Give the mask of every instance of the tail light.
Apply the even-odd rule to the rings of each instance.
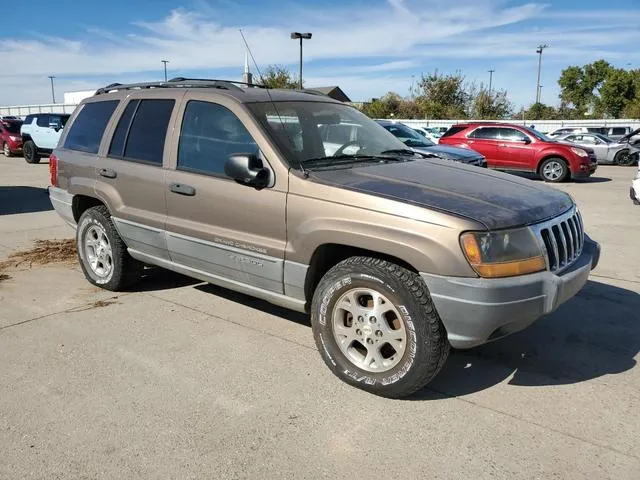
[[[57,187],[58,185],[58,160],[57,155],[51,154],[49,158],[50,181],[52,186]]]

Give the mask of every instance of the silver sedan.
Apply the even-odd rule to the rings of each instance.
[[[598,163],[608,163],[626,166],[631,164],[631,160],[629,156],[629,147],[628,143],[619,143],[603,135],[594,133],[572,133],[559,136],[553,139],[558,142],[575,144],[593,149],[597,157]]]

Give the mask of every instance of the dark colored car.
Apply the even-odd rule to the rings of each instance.
[[[568,178],[587,178],[597,170],[597,160],[593,149],[559,143],[528,127],[505,123],[488,123],[471,123],[454,125],[440,138],[440,143],[474,150],[484,155],[490,168],[507,171],[535,172],[544,180],[551,182],[560,182]]]
[[[9,157],[22,152],[22,137],[21,139],[20,129],[23,122],[20,120],[15,120],[3,118],[0,122],[0,146],[2,147],[2,151],[5,156]]]
[[[411,128],[401,123],[397,123],[390,121],[381,120],[376,122],[378,123],[413,150],[433,154],[440,158],[477,166],[487,167],[487,163],[485,158],[482,154],[472,150],[441,145],[437,145]]]

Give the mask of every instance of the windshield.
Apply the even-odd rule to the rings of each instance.
[[[390,124],[388,125],[383,125],[383,127],[399,139],[406,145],[412,147],[430,147],[435,145],[435,144],[408,126],[401,124]]]
[[[8,133],[16,134],[20,133],[20,128],[22,124],[22,122],[18,121],[5,121],[7,122],[2,122],[2,124],[5,129]]]
[[[290,167],[299,168],[301,164],[314,160],[350,157],[351,163],[365,161],[366,156],[382,156],[391,150],[406,150],[405,145],[375,122],[354,108],[344,104],[305,101],[265,102],[246,104],[273,140],[284,155]]]
[[[601,134],[594,134],[594,136],[606,143],[613,143],[613,140],[606,136]]]
[[[557,141],[536,130],[529,127],[524,126],[523,129],[533,136],[538,140],[548,142],[554,142]]]

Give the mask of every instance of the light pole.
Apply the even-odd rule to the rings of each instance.
[[[291,39],[299,39],[300,49],[299,73],[299,87],[302,91],[303,87],[302,71],[303,67],[303,40],[306,39],[308,40],[312,38],[312,33],[306,32],[308,33],[292,32],[291,35]]]
[[[539,56],[538,62],[537,83],[536,99],[536,103],[540,103],[540,84],[541,66],[542,54],[544,49],[549,48],[549,44],[540,44],[537,49],[536,52]]]
[[[53,76],[48,76],[48,77],[50,80],[51,84],[52,102],[54,105],[56,102],[55,98],[54,79],[57,77]]]
[[[490,74],[489,85],[489,94],[491,94],[492,88],[492,81],[493,73],[496,71],[493,69],[488,70],[488,72]]]
[[[161,61],[164,65],[164,81],[167,82],[167,63],[169,63],[169,61],[167,60],[161,60]]]

